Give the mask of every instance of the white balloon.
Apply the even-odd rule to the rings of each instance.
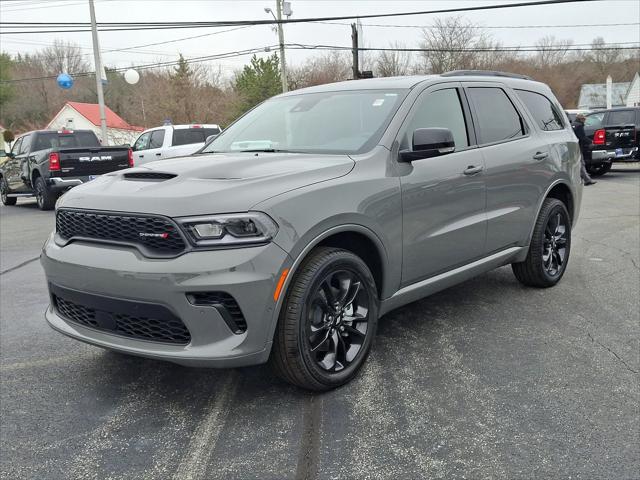
[[[133,85],[139,82],[140,77],[139,73],[135,70],[134,69],[130,69],[126,71],[125,70],[124,77],[125,81],[129,84]]]

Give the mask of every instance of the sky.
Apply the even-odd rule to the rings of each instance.
[[[640,42],[640,29],[638,25],[600,27],[575,25],[640,22],[640,0],[600,0],[595,2],[537,6],[489,11],[469,12],[460,15],[469,21],[484,26],[491,35],[505,46],[532,45],[543,36],[554,36],[559,39],[571,39],[576,44],[589,44],[594,37],[601,36],[608,42]],[[271,26],[259,25],[228,32],[215,33],[230,27],[124,32],[100,32],[99,37],[104,63],[108,66],[123,67],[175,60],[180,52],[188,58],[278,44],[277,35]],[[267,6],[275,10],[275,0],[95,0],[97,22],[263,20],[272,18],[264,10]],[[511,0],[474,1],[460,0],[438,1],[362,0],[291,0],[293,18],[386,13],[464,7],[487,4],[515,3]],[[0,22],[89,22],[88,0],[0,0]],[[422,37],[421,27],[428,27],[439,15],[418,15],[403,17],[363,19],[364,47],[388,47],[391,42],[398,42],[409,47],[417,47]],[[351,46],[349,20],[342,20],[343,24],[289,24],[285,26],[285,43],[323,44]],[[83,48],[88,60],[92,62],[91,32],[51,34],[0,35],[0,50],[13,54],[33,52],[50,44],[56,39],[74,42]],[[224,75],[228,76],[248,62],[249,55],[212,62],[221,67]],[[204,34],[212,34],[201,38],[117,52],[111,50]],[[286,50],[288,64],[300,64],[317,52]],[[535,28],[494,28],[531,25]],[[395,25],[396,27],[369,26],[370,24]]]

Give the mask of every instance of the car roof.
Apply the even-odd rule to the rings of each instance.
[[[471,81],[480,82],[495,81],[507,84],[514,88],[523,88],[527,87],[534,90],[542,89],[547,90],[548,88],[545,84],[520,75],[501,72],[486,71],[455,71],[437,75],[423,75],[386,77],[343,81],[304,88],[285,93],[278,96],[291,96],[303,93],[314,93],[347,90],[374,90],[397,89],[413,89],[417,84],[430,83],[438,83],[442,81],[454,81],[467,82]]]
[[[636,106],[632,106],[626,107],[622,106],[620,107],[614,107],[610,109],[602,109],[593,111],[589,114],[591,115],[595,113],[603,113],[615,111],[632,110],[639,110],[640,108],[640,107]]]

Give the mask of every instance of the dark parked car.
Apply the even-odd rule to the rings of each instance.
[[[63,130],[59,131],[43,130],[25,133],[16,139],[6,161],[0,165],[0,191],[2,203],[6,205],[15,205],[18,197],[35,196],[40,209],[45,210],[53,209],[58,196],[66,190],[91,180],[100,175],[133,166],[132,150],[127,146],[102,146],[92,130]]]
[[[640,139],[640,107],[622,107],[595,112],[586,116],[585,133],[592,141],[590,154],[585,160],[588,172],[593,175],[602,175],[609,171],[613,162],[626,161],[636,161],[640,159],[639,143]]]

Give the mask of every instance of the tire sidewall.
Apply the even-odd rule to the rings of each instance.
[[[378,305],[377,292],[374,280],[366,264],[359,257],[345,251],[328,259],[313,274],[312,280],[307,284],[304,293],[304,300],[297,313],[298,321],[298,349],[305,367],[311,376],[318,382],[331,387],[339,386],[349,381],[363,365],[367,358],[371,349],[376,331],[379,306]],[[361,349],[354,360],[342,372],[328,373],[317,364],[309,348],[308,341],[307,322],[310,300],[320,286],[322,282],[329,273],[335,270],[346,270],[356,273],[362,280],[369,298],[367,335]]]
[[[559,273],[553,276],[549,275],[541,260],[539,269],[540,268],[543,275],[547,281],[554,284],[560,281],[566,270],[570,258],[571,246],[571,237],[572,231],[570,218],[567,210],[564,204],[559,201],[555,201],[551,207],[546,212],[542,228],[539,234],[540,247],[544,250],[544,232],[545,228],[548,223],[550,218],[558,213],[561,213],[566,229],[566,243],[565,260]],[[542,260],[542,252],[540,256]]]

